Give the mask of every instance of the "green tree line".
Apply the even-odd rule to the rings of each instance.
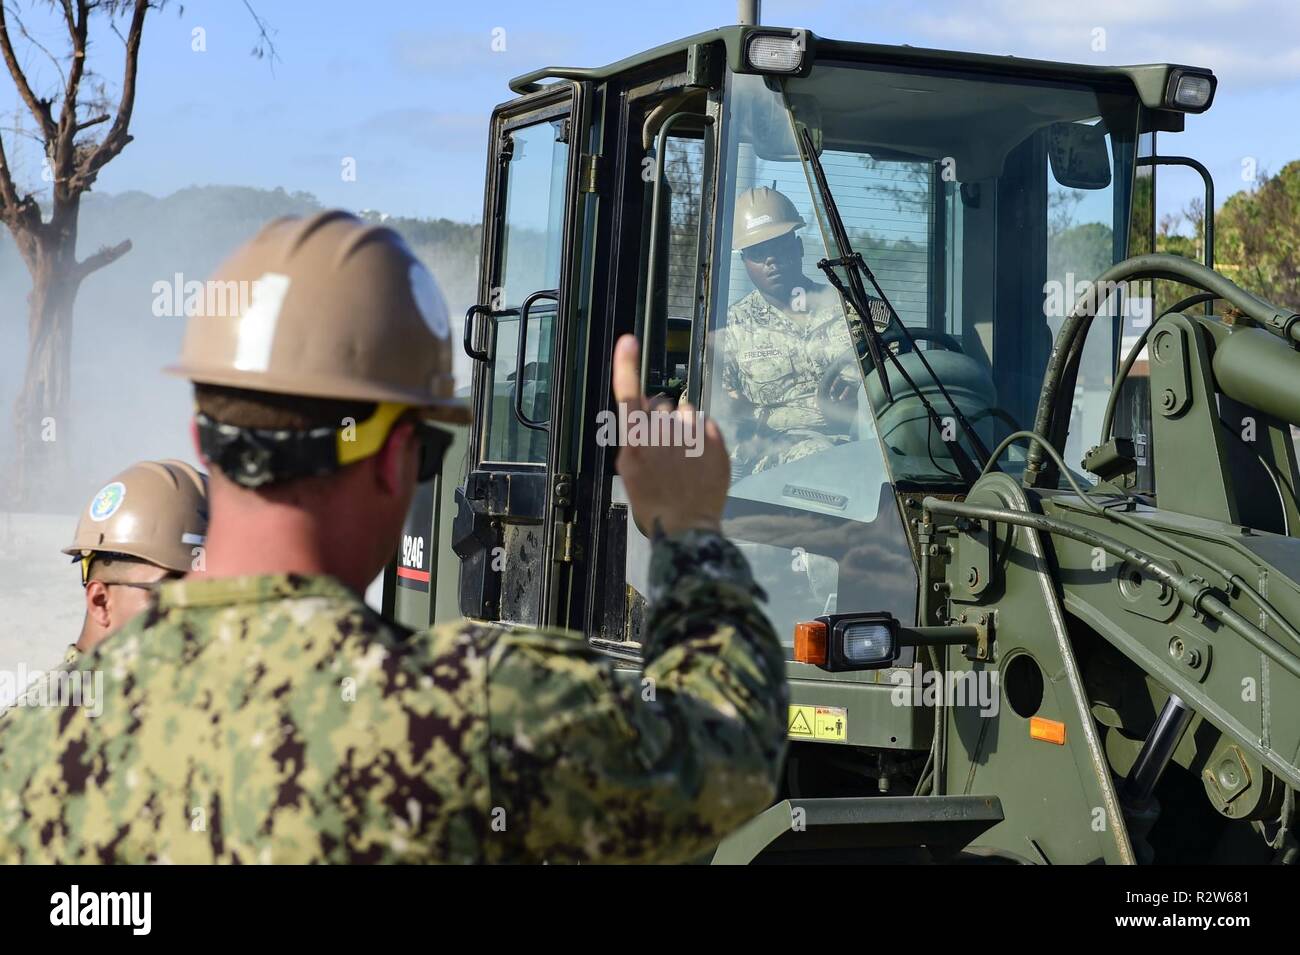
[[[1261,173],[1250,187],[1232,194],[1215,213],[1215,268],[1242,287],[1276,305],[1300,310],[1300,159],[1289,163],[1275,174]],[[1162,215],[1157,223],[1154,249],[1203,262],[1206,236],[1204,203],[1196,199],[1179,213]],[[1149,247],[1147,240],[1136,233],[1150,218],[1150,179],[1139,180],[1135,208],[1132,250],[1135,254]],[[1156,290],[1157,315],[1193,290],[1176,283],[1160,282]]]

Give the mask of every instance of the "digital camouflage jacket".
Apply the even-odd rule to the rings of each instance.
[[[8,862],[666,862],[692,858],[771,803],[783,752],[787,698],[780,645],[756,601],[761,594],[736,548],[715,534],[695,532],[656,541],[652,561],[652,605],[642,671],[617,671],[578,634],[512,630],[464,621],[415,634],[380,616],[333,578],[290,575],[182,581],[162,586],[151,608],[69,668],[103,672],[102,715],[72,705],[14,709],[0,720],[0,860]]]

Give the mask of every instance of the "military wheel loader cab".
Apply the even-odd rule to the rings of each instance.
[[[504,625],[557,625],[579,630],[635,678],[644,619],[649,544],[633,524],[615,467],[617,421],[608,383],[613,340],[632,331],[643,341],[645,391],[688,399],[721,425],[734,459],[723,528],[749,558],[788,656],[790,746],[782,801],[719,846],[715,861],[987,859],[1040,862],[1249,859],[1290,851],[1300,727],[1297,469],[1288,426],[1300,423],[1300,403],[1252,377],[1253,361],[1295,381],[1300,324],[1201,266],[1153,253],[1156,170],[1195,161],[1157,155],[1154,140],[1210,106],[1215,82],[1209,71],[1176,66],[1094,67],[826,40],[800,30],[736,25],[685,39],[598,69],[548,67],[511,81],[516,97],[492,114],[479,297],[465,320],[476,417],[465,444],[464,475],[452,469],[412,514],[412,529],[434,537],[436,601],[414,599],[406,547],[388,577],[388,606],[411,625],[458,614]],[[1232,323],[1189,313],[1217,295],[1245,316]],[[1175,281],[1202,292],[1167,311]],[[1243,460],[1239,436],[1249,420],[1261,436]]]

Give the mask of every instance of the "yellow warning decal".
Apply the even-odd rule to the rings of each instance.
[[[844,742],[847,737],[847,713],[846,708],[808,705],[789,705],[787,737],[794,739],[817,740]]]
[[[814,738],[815,714],[816,707],[810,706],[789,705],[788,734],[789,738]]]
[[[847,714],[845,708],[837,707],[826,707],[818,706],[816,710],[816,720],[814,728],[815,739],[838,741],[845,741],[847,733]]]

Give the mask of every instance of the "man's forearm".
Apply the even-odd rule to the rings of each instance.
[[[714,531],[694,530],[668,536],[656,534],[652,548],[649,590],[649,618],[643,647],[644,673],[652,681],[668,680],[670,689],[679,684],[701,688],[707,684],[711,694],[726,697],[771,762],[774,775],[783,752],[788,695],[782,647],[759,603],[765,594],[755,582],[747,562],[736,546]],[[687,658],[711,657],[723,667],[691,666]],[[711,669],[713,677],[705,680],[698,670]],[[695,670],[694,679],[684,679]]]
[[[775,795],[784,746],[787,694],[781,646],[757,602],[761,595],[740,552],[716,532],[695,530],[656,539],[652,553],[650,618],[643,648],[645,665],[638,682],[618,679],[609,663],[574,634],[512,631],[500,636],[488,676],[491,726],[492,801],[504,810],[510,826],[488,843],[489,858],[517,861],[665,862],[693,858],[770,804]]]

